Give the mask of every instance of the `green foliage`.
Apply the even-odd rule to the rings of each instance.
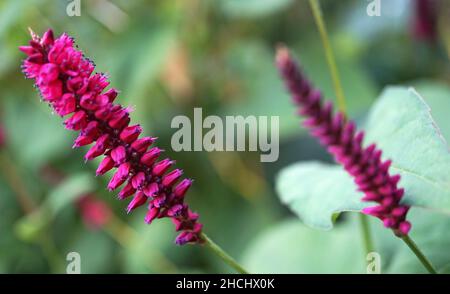
[[[69,248],[67,248],[67,252],[76,252],[80,254],[81,272],[85,274],[112,273],[114,272],[111,266],[115,263],[114,248],[114,244],[104,232],[90,231],[79,236]],[[101,250],[97,250],[97,248],[101,248]]]
[[[366,205],[360,201],[362,194],[355,191],[355,186],[350,176],[342,170],[340,166],[321,163],[312,161],[308,162],[303,161],[292,165],[282,170],[278,176],[277,181],[277,192],[282,202],[290,207],[290,208],[305,224],[314,228],[325,229],[331,229],[333,225],[333,215],[345,211],[359,211]]]
[[[350,226],[353,224],[346,224],[338,227],[334,230],[330,232],[325,232],[309,228],[295,220],[288,220],[273,227],[264,232],[259,236],[249,245],[244,254],[243,263],[251,272],[258,273],[364,273],[364,255],[359,237]]]
[[[248,0],[244,1],[236,0],[220,0],[219,5],[223,13],[228,16],[235,18],[249,18],[262,17],[270,14],[275,13],[290,6],[294,1],[292,0]]]
[[[422,80],[411,84],[417,91],[430,107],[432,116],[447,143],[450,142],[450,127],[448,115],[447,111],[450,107],[450,86],[441,82],[426,81]]]
[[[331,231],[322,231],[309,228],[294,219],[285,221],[267,229],[257,237],[249,244],[244,253],[243,262],[251,271],[258,273],[366,273],[361,236],[357,233],[357,223],[354,214],[345,214],[344,220]],[[417,244],[436,267],[440,273],[448,273],[450,266],[450,255],[448,251],[449,242],[446,233],[450,220],[447,216],[419,208],[413,208],[408,217],[415,225],[411,235]],[[380,253],[381,273],[426,273],[426,271],[409,248],[389,231],[385,229],[378,220],[370,219],[370,224],[375,240],[375,252]]]
[[[78,174],[74,174],[69,178],[55,188],[49,195],[46,199],[46,202],[42,205],[55,214],[56,214],[60,211],[66,206],[74,202],[78,198],[83,195],[90,193],[96,190],[96,186],[95,182],[90,173],[82,173]]]
[[[227,115],[267,115],[280,117],[280,137],[290,137],[299,132],[299,118],[295,116],[295,110],[275,67],[273,57],[273,49],[256,40],[250,40],[231,46],[227,58],[227,68],[232,76],[238,78],[239,84],[242,88],[242,93],[224,109]],[[343,58],[339,60],[343,86],[349,99],[348,112],[352,115],[358,116],[368,107],[375,96],[375,87],[362,70],[351,60]],[[322,55],[324,54],[320,42],[308,38],[298,51],[302,66],[315,85],[322,90],[325,97],[335,102],[334,90],[326,62]]]
[[[345,97],[347,101],[347,112],[350,117],[359,117],[366,111],[377,96],[377,90],[373,81],[358,63],[354,55],[339,54],[336,57],[337,64]],[[308,39],[297,45],[298,49],[294,54],[298,59],[305,73],[312,82],[314,86],[320,89],[325,99],[333,101],[336,105],[336,96],[328,66],[324,54],[324,50],[321,43],[316,36],[312,37],[308,33]]]
[[[177,268],[171,261],[169,256],[170,250],[173,245],[173,241],[172,224],[169,222],[156,222],[150,226],[149,226],[143,222],[141,216],[133,221],[133,227],[135,227],[138,234],[131,240],[129,240],[129,245],[123,251],[125,272],[132,273],[141,273],[176,272]]]
[[[392,172],[400,174],[402,178],[399,184],[405,187],[405,203],[411,205],[425,207],[449,213],[450,209],[450,155],[447,144],[433,118],[429,107],[414,89],[390,88],[384,92],[371,111],[366,127],[367,131],[366,142],[377,142],[378,146],[383,150],[385,158],[393,158]]]
[[[56,187],[48,196],[39,209],[21,219],[17,222],[15,227],[17,235],[22,239],[27,240],[32,240],[38,237],[58,213],[68,206],[74,203],[76,199],[91,192],[95,191],[95,182],[92,178],[92,175],[87,173],[82,173],[80,174],[75,174]]]
[[[15,160],[31,169],[37,169],[50,160],[66,155],[70,153],[72,144],[70,140],[71,134],[66,131],[62,125],[61,119],[55,115],[52,115],[47,105],[40,103],[36,96],[34,101],[15,98],[7,100],[4,106],[3,120],[5,127],[8,131],[8,141],[12,150],[14,150]]]
[[[450,265],[450,254],[447,249],[450,245],[450,241],[447,233],[450,223],[450,219],[447,215],[437,214],[428,210],[418,208],[411,211],[409,218],[414,225],[411,236],[417,244],[430,260],[440,273],[449,273]],[[427,273],[422,265],[412,253],[406,245],[398,241],[396,249],[388,267],[386,268],[386,272],[391,273]],[[396,238],[392,236],[390,238]]]

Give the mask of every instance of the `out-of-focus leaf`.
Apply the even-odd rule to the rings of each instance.
[[[136,229],[138,239],[130,240],[129,247],[124,249],[124,264],[126,268],[126,272],[133,273],[147,273],[151,272],[156,273],[167,272],[165,273],[173,272],[177,270],[165,250],[173,244],[173,227],[170,222],[160,221],[156,221],[150,226],[143,222],[141,216],[135,220],[133,228]]]
[[[141,109],[136,109],[135,120],[142,122],[147,120],[149,108],[143,106],[156,104],[152,97],[148,92],[149,87],[158,75],[171,49],[176,43],[176,30],[172,27],[166,27],[154,28],[146,38],[144,43],[140,45],[141,49],[137,51],[137,56],[132,56],[135,61],[133,70],[129,78],[129,82],[124,92],[124,97],[128,97],[127,102],[134,106],[139,104]],[[158,110],[160,106],[158,105]]]
[[[176,31],[170,27],[164,28],[154,29],[147,39],[139,53],[141,53],[136,58],[136,67],[130,79],[129,90],[128,94],[137,99],[144,99],[139,101],[146,101],[145,98],[135,95],[145,91],[150,83],[158,73],[165,60],[165,58],[170,52],[169,48],[175,45],[175,36]]]
[[[227,58],[227,67],[234,82],[241,86],[241,91],[233,98],[237,101],[230,101],[228,106],[223,108],[226,115],[280,116],[280,137],[300,133],[300,119],[296,114],[296,110],[281,80],[273,61],[273,54],[267,46],[257,41],[248,41],[238,44],[230,49]],[[348,113],[352,117],[359,115],[367,109],[375,95],[375,87],[360,68],[349,57],[338,61],[343,85],[347,98]],[[302,43],[298,52],[300,63],[309,79],[313,82],[316,87],[321,90],[326,98],[334,101],[334,90],[322,48],[317,41],[310,40]]]
[[[391,158],[393,162],[391,169],[393,173],[401,174],[400,186],[405,188],[404,202],[410,205],[425,207],[445,212],[450,214],[450,155],[448,146],[432,116],[432,110],[415,90],[398,87],[390,87],[384,92],[372,109],[366,127],[367,132],[366,142],[376,142],[383,152],[385,158]],[[449,97],[440,97],[447,99]]]
[[[367,111],[374,100],[377,96],[377,89],[374,83],[363,68],[353,56],[349,54],[340,54],[336,51],[336,60],[340,77],[346,100],[347,107],[346,111],[349,117],[356,118]],[[318,37],[315,35],[298,44],[294,53],[298,60],[306,75],[313,85],[322,92],[325,99],[333,101],[336,105],[336,98],[335,91],[326,59],[322,43]]]
[[[387,31],[392,32],[393,30],[398,31],[404,31],[408,23],[410,8],[413,8],[409,0],[399,0],[395,1],[380,1],[380,16],[369,17],[367,12],[370,3],[374,3],[376,2],[360,1],[354,2],[353,7],[349,6],[346,10],[348,13],[344,14],[344,24],[345,30],[351,33],[362,41],[369,40],[382,35]]]
[[[30,241],[37,237],[42,231],[63,208],[72,203],[78,198],[86,194],[95,190],[95,182],[89,173],[79,173],[81,174],[76,174],[70,177],[59,185],[51,192],[46,200],[38,210],[18,220],[15,226],[15,232],[21,239]]]
[[[412,206],[424,207],[447,213],[450,213],[450,155],[447,144],[443,138],[432,117],[428,106],[420,96],[412,89],[397,87],[390,87],[385,91],[372,109],[366,127],[366,143],[376,142],[383,152],[384,158],[391,158],[393,162],[391,169],[392,173],[401,175],[400,186],[405,188],[404,202]],[[356,186],[340,167],[329,165],[324,165],[305,163],[299,163],[284,170],[277,179],[277,190],[282,201],[288,204],[295,213],[309,225],[320,228],[329,228],[333,225],[331,220],[333,213],[342,211],[357,210],[364,206],[358,200],[362,197],[356,190]],[[449,99],[444,94],[441,99]]]
[[[46,208],[54,214],[56,214],[62,209],[66,206],[73,203],[78,198],[90,192],[94,191],[96,187],[96,183],[92,175],[92,174],[88,173],[81,173],[72,175],[54,189],[49,195],[44,205]]]
[[[22,240],[27,241],[32,241],[38,237],[42,233],[44,229],[48,224],[50,220],[50,216],[43,211],[44,210],[39,210],[34,213],[22,218],[18,220],[14,226],[14,230],[16,235]]]
[[[0,60],[3,60],[0,64],[0,78],[9,69],[16,65],[15,58],[18,54],[17,49],[17,45],[12,42],[16,41],[17,35],[11,34],[12,29],[16,24],[20,22],[21,18],[17,17],[27,10],[27,7],[38,5],[36,1],[30,0],[32,1],[1,1],[0,4]]]
[[[450,140],[450,117],[448,114],[450,107],[450,87],[447,85],[442,83],[430,81],[419,81],[412,84],[412,85],[431,108],[433,118],[436,122],[440,129],[442,134],[448,143]]]
[[[0,4],[1,9],[0,12],[0,39],[4,39],[4,35],[9,29],[11,25],[18,21],[17,16],[23,11],[25,6],[30,5],[34,5],[33,1],[19,1],[1,1],[4,2]]]
[[[25,101],[22,99],[8,99],[5,104],[5,111],[3,111],[5,128],[8,132],[8,142],[13,150],[16,158],[20,160],[22,164],[28,168],[35,169],[52,159],[71,152],[70,132],[64,129],[61,118],[51,114],[51,112],[45,104],[37,102],[40,98],[35,91],[30,99]],[[30,102],[31,99],[36,99],[36,103]]]
[[[314,228],[327,229],[331,229],[333,225],[332,217],[335,213],[339,213],[345,211],[360,211],[365,205],[360,200],[362,194],[355,191],[355,187],[351,178],[348,174],[342,171],[342,167],[335,165],[307,161],[294,164],[282,170],[277,177],[276,185],[276,189],[281,201],[289,207],[305,224]]]
[[[439,272],[444,273],[450,273],[450,253],[448,249],[450,246],[450,237],[448,233],[448,229],[450,225],[450,217],[447,215],[437,214],[424,209],[412,209],[408,216],[413,225],[411,233],[411,237]],[[399,244],[390,264],[386,270],[389,273],[428,273],[417,258],[405,244],[399,240],[396,240]]]
[[[82,234],[78,240],[67,249],[67,252],[76,252],[80,254],[81,274],[87,274],[111,273],[115,271],[111,267],[114,257],[114,244],[108,236],[99,231],[87,231]]]
[[[14,234],[13,227],[14,221],[20,213],[18,206],[12,192],[8,189],[8,185],[3,180],[0,173],[0,210],[2,214],[2,218],[0,222],[0,230],[1,234],[0,241],[0,273],[31,272],[29,271],[45,270],[42,266],[43,259],[29,246],[20,241]]]
[[[245,18],[260,17],[279,12],[281,10],[285,9],[291,5],[295,1],[291,0],[247,0],[243,1],[239,0],[219,0],[219,6],[223,13],[228,16],[233,17]]]
[[[280,135],[291,134],[298,129],[299,122],[289,97],[284,89],[273,62],[273,57],[269,49],[261,43],[248,41],[237,45],[229,51],[227,62],[231,75],[242,87],[242,91],[235,97],[236,101],[232,101],[222,109],[226,115],[259,116],[280,116]]]
[[[290,220],[279,224],[271,228],[264,232],[252,242],[244,252],[243,264],[251,273],[364,273],[364,255],[359,237],[347,224],[332,231],[325,232],[311,229],[295,220]]]

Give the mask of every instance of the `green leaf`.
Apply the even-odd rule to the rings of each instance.
[[[333,225],[332,218],[333,214],[345,211],[359,211],[365,206],[360,200],[362,194],[356,192],[353,182],[350,176],[342,171],[340,166],[311,161],[309,162],[303,162],[294,164],[282,170],[277,178],[276,185],[277,192],[283,203],[290,207],[293,212],[307,225],[315,228],[326,229],[331,229]]]
[[[18,220],[15,225],[14,229],[18,237],[24,240],[30,241],[35,239],[49,224],[60,211],[68,205],[73,204],[76,199],[90,192],[94,191],[96,187],[94,179],[90,173],[81,173],[79,174],[75,174],[62,183],[53,190],[45,201],[38,210]]]
[[[345,222],[338,225],[334,230],[325,232],[311,229],[294,220],[285,221],[268,229],[251,242],[244,252],[242,261],[244,266],[254,273],[364,273],[364,254],[359,234],[355,234],[356,219],[354,215],[346,215]],[[450,218],[442,214],[437,214],[425,209],[413,208],[408,215],[413,224],[413,229],[410,235],[423,252],[440,273],[449,273],[450,267],[450,254],[447,249],[450,245],[450,238],[447,233],[450,222]],[[390,231],[385,229],[380,221],[370,218],[370,224],[375,243],[375,252],[380,253],[382,273],[426,273],[425,269],[408,247]],[[334,250],[329,250],[331,244]]]
[[[391,87],[386,90],[371,110],[366,127],[366,144],[376,142],[383,152],[383,159],[391,158],[393,162],[391,169],[392,173],[401,174],[400,186],[405,188],[404,202],[412,206],[420,206],[443,212],[450,213],[450,156],[447,144],[443,138],[432,117],[428,106],[415,90],[397,87]],[[340,166],[312,163],[299,163],[282,170],[277,179],[277,191],[282,201],[288,205],[306,224],[317,228],[328,229],[332,227],[332,214],[343,211],[359,210],[366,204],[360,203],[361,194],[356,191],[356,187]]]
[[[398,37],[398,32],[404,33],[408,27],[410,13],[407,12],[411,6],[409,6],[410,2],[406,0],[401,0],[399,1],[381,1],[384,2],[380,9],[383,21],[379,21],[380,18],[374,17],[368,17],[367,12],[367,6],[369,1],[356,1],[346,6],[346,11],[344,23],[342,30],[351,34],[357,38],[359,43],[366,42],[379,42],[380,38],[386,38],[386,32],[392,33],[396,33],[397,39],[402,39]],[[398,59],[402,57],[399,56],[393,56]],[[386,55],[386,51],[382,53]]]
[[[280,136],[292,134],[297,132],[299,123],[292,104],[273,63],[273,55],[267,46],[257,41],[249,41],[235,46],[228,51],[227,62],[227,66],[234,80],[243,89],[237,95],[232,102],[223,107],[223,115],[262,116],[280,116]]]
[[[155,109],[161,110],[162,105],[157,104],[161,101],[155,101],[155,98],[148,92],[149,88],[155,80],[163,67],[171,50],[176,44],[176,30],[172,25],[165,27],[158,27],[151,30],[144,43],[138,48],[142,47],[131,58],[136,61],[132,66],[132,71],[129,77],[128,82],[124,90],[123,97],[128,97],[126,102],[132,105],[138,105],[134,114],[136,121],[144,122],[148,120],[148,113],[155,113]],[[158,105],[158,107],[148,107]]]
[[[271,228],[264,232],[252,242],[244,252],[243,263],[248,270],[253,273],[364,273],[364,255],[359,237],[348,225],[338,226],[335,230],[326,232],[311,229],[307,227],[295,220],[290,220],[279,224]]]
[[[55,188],[49,195],[44,204],[45,208],[52,212],[54,214],[56,214],[62,209],[66,206],[73,203],[78,198],[86,194],[95,190],[96,184],[92,174],[90,172],[74,174],[62,183]]]
[[[51,114],[47,105],[38,102],[39,98],[37,93],[33,92],[31,99],[37,100],[34,103],[15,97],[6,101],[4,116],[5,129],[9,130],[8,135],[8,141],[15,155],[20,162],[28,168],[36,169],[45,163],[60,156],[66,155],[71,152],[71,144],[70,139],[72,135],[61,126],[62,122],[61,118]]]
[[[438,214],[422,209],[414,209],[409,213],[408,217],[413,224],[413,229],[410,235],[413,240],[424,254],[431,262],[440,273],[450,273],[450,253],[448,249],[450,246],[450,237],[448,233],[448,229],[450,225],[450,219],[447,215]],[[417,258],[405,244],[398,239],[398,245],[389,266],[385,269],[387,273],[428,273]]]
[[[27,241],[32,241],[36,239],[43,231],[46,227],[50,221],[50,216],[42,210],[39,210],[22,218],[17,221],[14,226],[14,231],[17,236],[22,240]]]
[[[144,222],[142,220],[142,215],[134,219],[132,227],[136,230],[138,238],[134,238],[129,242],[129,246],[123,250],[124,258],[124,265],[127,273],[133,273],[168,273],[176,271],[177,269],[170,259],[172,254],[168,254],[164,251],[173,244],[173,228],[171,222],[160,221],[153,223],[150,227]]]
[[[448,143],[450,141],[450,116],[448,115],[448,111],[450,108],[450,87],[446,84],[430,81],[420,81],[412,84],[417,91],[430,107],[432,111],[432,115],[437,124],[440,128],[442,134]]]
[[[86,231],[85,233],[80,235],[78,239],[66,249],[66,252],[76,252],[80,254],[81,273],[84,274],[113,273],[115,271],[112,267],[113,263],[115,246],[111,239],[103,232],[99,231]]]
[[[293,0],[244,0],[246,1],[238,0],[219,0],[219,6],[224,14],[230,17],[243,18],[248,18],[265,16],[271,14],[275,13],[281,10],[286,8],[294,2]]]
[[[0,39],[4,39],[5,37],[5,32],[9,32],[8,31],[12,25],[18,21],[17,15],[18,16],[24,9],[24,8],[27,4],[26,2],[22,1],[9,1],[2,3],[1,7],[2,7],[0,14]]]
[[[382,95],[371,111],[366,127],[367,133],[365,142],[376,142],[383,152],[385,158],[390,158],[394,161],[391,166],[391,172],[401,174],[400,186],[404,187],[406,191],[404,201],[410,205],[426,207],[450,213],[450,153],[446,142],[431,115],[431,109],[415,90],[398,87],[389,87]]]

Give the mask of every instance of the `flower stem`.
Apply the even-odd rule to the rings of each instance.
[[[7,181],[17,201],[25,216],[29,215],[35,211],[39,210],[33,200],[30,194],[22,180],[21,173],[5,151],[1,151],[0,154],[0,173],[2,173]],[[64,266],[57,249],[48,231],[47,230],[42,233],[41,239],[36,240],[41,247],[42,251],[46,257],[50,268],[53,273],[57,273],[61,272]]]
[[[367,216],[361,213],[359,213],[359,218],[363,241],[366,255],[374,251],[373,244],[370,227]]]
[[[122,221],[119,217],[112,213],[111,219],[104,227],[105,232],[106,232],[118,243],[125,249],[130,251],[134,250],[132,245],[137,239],[138,241],[140,237],[137,231]],[[179,272],[178,268],[160,251],[151,250],[151,252],[145,251],[142,257],[147,267],[154,270],[156,265],[158,265],[158,270],[163,271],[169,273],[175,273]]]
[[[230,256],[219,246],[210,239],[206,234],[202,233],[201,232],[201,237],[205,242],[205,246],[206,246],[226,263],[237,271],[238,273],[243,274],[247,274],[249,273]]]
[[[41,246],[43,254],[45,255],[49,265],[51,273],[56,274],[63,273],[64,271],[64,262],[53,241],[50,235],[46,230],[37,241],[40,246]]]
[[[406,235],[401,237],[401,238],[416,256],[430,274],[436,274],[438,273],[431,263],[427,258],[421,251],[415,243],[409,236],[410,235]]]
[[[12,190],[15,197],[24,214],[28,214],[32,213],[35,208],[35,206],[30,195],[21,179],[19,172],[14,164],[6,153],[0,151],[0,171],[4,176],[10,185],[11,190]]]
[[[345,113],[346,109],[346,104],[344,94],[339,75],[334,55],[329,39],[325,23],[323,19],[322,12],[319,0],[309,0],[313,15],[321,37],[326,56],[326,58],[332,78],[337,100],[337,105],[340,111]]]
[[[318,29],[320,34],[325,52],[326,58],[333,82],[336,96],[337,100],[337,105],[340,111],[345,114],[346,112],[346,104],[345,97],[339,74],[333,51],[330,43],[328,34],[322,12],[319,0],[309,0],[310,6]],[[372,240],[370,227],[368,223],[367,216],[361,214],[359,218],[363,241],[365,246],[366,254],[374,250],[373,240]]]

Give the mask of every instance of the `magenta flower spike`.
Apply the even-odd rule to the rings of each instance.
[[[48,30],[41,38],[33,33],[29,45],[18,48],[28,56],[23,63],[23,71],[27,78],[34,79],[44,101],[48,102],[61,117],[70,116],[63,122],[67,129],[78,131],[79,135],[74,144],[74,148],[93,144],[85,156],[86,161],[105,155],[96,172],[98,177],[115,168],[117,168],[108,185],[109,190],[115,190],[123,185],[118,197],[122,200],[131,196],[127,211],[129,212],[148,203],[148,212],[144,220],[149,223],[156,218],[168,217],[172,219],[177,231],[181,231],[175,242],[179,245],[190,243],[201,243],[205,240],[201,239],[202,226],[198,221],[198,215],[192,212],[184,202],[184,196],[193,182],[187,178],[177,184],[183,173],[178,169],[168,172],[175,162],[169,159],[157,160],[162,150],[155,147],[149,149],[156,139],[152,137],[140,137],[143,129],[138,125],[129,125],[131,109],[113,103],[119,92],[115,89],[104,90],[110,85],[105,74],[93,73],[95,66],[91,61],[84,57],[82,52],[75,47],[73,38],[65,34],[55,39],[52,30]]]
[[[94,195],[88,194],[79,199],[77,202],[77,205],[81,214],[82,218],[84,222],[89,228],[96,229],[101,228],[107,224],[111,220],[112,213],[108,205],[104,202],[98,199],[96,199]]]
[[[434,42],[436,39],[438,31],[438,22],[437,18],[438,14],[438,1],[434,0],[415,0],[414,6],[414,10],[412,27],[412,31],[415,38],[419,40]]]
[[[2,125],[0,123],[0,148],[1,148],[5,145],[6,137],[5,132]]]
[[[321,92],[312,86],[291,56],[287,48],[282,47],[277,50],[276,64],[295,103],[299,108],[299,114],[305,118],[304,125],[309,131],[328,151],[334,158],[353,178],[358,190],[364,193],[363,201],[375,202],[379,205],[363,209],[363,213],[377,217],[382,221],[385,227],[392,229],[397,236],[406,236],[411,228],[411,224],[405,219],[410,206],[399,204],[405,191],[397,185],[400,179],[400,175],[393,175],[389,174],[390,160],[383,161],[381,158],[382,152],[375,144],[363,147],[364,132],[356,130],[355,122],[347,120],[342,112],[333,113],[333,104],[328,101],[323,104]]]

